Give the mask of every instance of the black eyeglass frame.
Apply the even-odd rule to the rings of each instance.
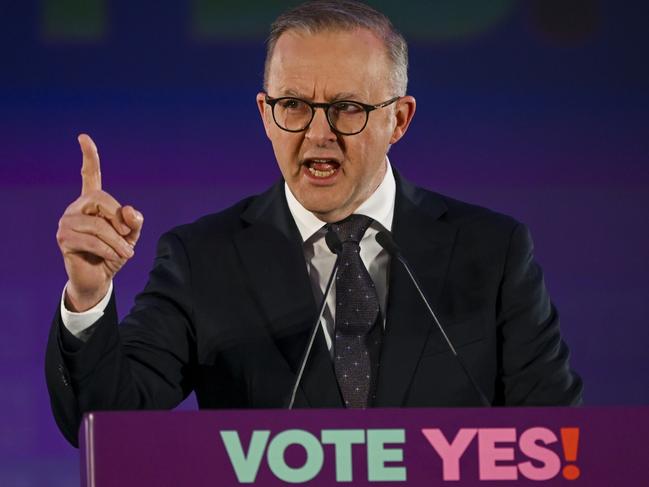
[[[386,101],[373,105],[367,104],[353,100],[340,100],[330,103],[317,103],[311,102],[295,97],[284,97],[274,98],[265,93],[265,102],[270,106],[275,124],[281,129],[288,132],[295,133],[306,131],[312,122],[317,108],[323,108],[326,118],[331,129],[335,133],[339,135],[348,136],[355,135],[361,132],[366,128],[369,118],[369,113],[377,109],[383,108],[399,100],[402,96],[397,96]],[[282,100],[296,100],[308,105],[311,109],[311,117],[304,127],[305,128],[293,130],[285,128],[278,123],[275,116],[275,105]],[[331,107],[341,103],[350,103],[362,107],[366,114],[365,122],[360,130],[350,133],[342,132],[335,128],[330,118],[329,111]]]

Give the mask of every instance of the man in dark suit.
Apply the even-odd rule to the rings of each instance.
[[[376,233],[390,230],[417,274],[449,336],[491,405],[567,405],[581,402],[581,380],[569,369],[567,348],[561,340],[557,314],[548,297],[526,227],[510,218],[415,187],[394,172],[385,154],[405,133],[415,112],[415,99],[406,95],[407,53],[405,42],[383,15],[357,2],[320,1],[298,7],[279,17],[271,29],[263,90],[257,97],[259,111],[284,179],[261,195],[243,200],[231,208],[170,231],[161,238],[150,281],[119,328],[112,288],[112,277],[131,256],[144,218],[132,206],[122,206],[101,189],[97,149],[88,136],[79,137],[84,156],[82,195],[64,212],[57,236],[69,278],[61,306],[51,330],[45,365],[55,418],[67,438],[75,445],[80,418],[86,410],[172,408],[194,389],[201,408],[285,407],[335,257],[325,245],[325,233],[333,231],[340,241],[341,265],[296,400],[296,407],[480,406],[480,397],[449,350],[403,268],[375,240]]]

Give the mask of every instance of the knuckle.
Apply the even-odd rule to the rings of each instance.
[[[116,204],[117,204],[117,202],[115,198],[109,193],[103,190],[97,190],[96,192],[95,190],[96,199],[99,201],[103,202],[108,205],[112,206]]]
[[[59,227],[62,228],[68,227],[70,225],[70,221],[74,218],[74,214],[71,212],[66,211],[60,218],[58,222]]]
[[[99,217],[94,217],[92,218],[92,222],[91,224],[93,233],[97,236],[102,235],[105,233],[106,227],[106,223],[104,219]]]
[[[88,237],[84,237],[83,245],[89,252],[97,254],[101,252],[102,250],[102,246],[101,248],[100,241],[95,237],[90,236]]]
[[[92,229],[93,233],[97,234],[99,232],[101,224],[101,218],[92,217],[90,221],[90,225]]]
[[[64,212],[64,216],[68,215],[77,211],[78,211],[79,206],[83,204],[83,196],[81,196],[69,204],[66,208]]]
[[[110,257],[110,250],[109,248],[106,244],[95,241],[93,244],[93,248],[92,252],[96,255],[104,259],[109,259]]]
[[[116,253],[108,244],[102,242],[102,246],[103,254],[106,259],[113,260],[117,258],[118,257]]]
[[[56,233],[56,239],[59,245],[62,246],[65,244],[68,238],[68,232],[66,228],[64,227],[59,227],[59,228]]]

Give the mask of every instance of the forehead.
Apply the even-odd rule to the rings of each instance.
[[[277,41],[273,53],[268,74],[268,89],[275,96],[288,92],[295,92],[307,97],[335,97],[340,93],[345,93],[368,97],[376,96],[389,91],[389,64],[383,41],[366,28],[352,30],[329,30],[313,33],[296,30],[290,30],[282,34]]]

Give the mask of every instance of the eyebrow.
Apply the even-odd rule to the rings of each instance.
[[[331,97],[327,101],[332,102],[343,100],[357,100],[361,99],[355,94],[351,92],[340,92]],[[282,92],[282,96],[287,96],[294,97],[306,100],[311,100],[311,98],[302,94],[295,90],[291,89],[287,89]]]

